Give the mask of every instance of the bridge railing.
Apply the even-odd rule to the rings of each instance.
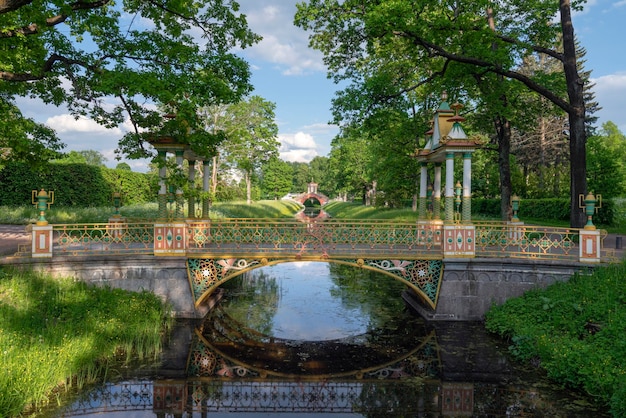
[[[188,252],[195,253],[211,252],[256,253],[309,256],[342,256],[346,255],[357,256],[364,256],[397,254],[398,256],[411,254],[436,255],[441,254],[436,238],[437,230],[408,222],[370,221],[327,221],[316,223],[306,223],[289,220],[228,219],[208,222],[187,222]]]
[[[476,231],[476,257],[500,257],[558,259],[576,259],[580,256],[578,244],[580,240],[580,233],[578,229],[546,227],[527,225],[509,225],[501,223],[479,223],[475,225]]]
[[[78,255],[85,254],[94,255],[143,254],[153,254],[154,242],[154,222],[141,222],[139,223],[104,223],[82,224],[62,224],[52,225],[52,248],[55,255]]]
[[[411,222],[328,220],[321,222],[305,223],[295,220],[257,219],[226,219],[222,220],[183,220],[175,222],[118,222],[83,224],[65,224],[33,226],[31,251],[24,249],[17,254],[36,257],[95,255],[141,254],[154,255],[183,255],[248,256],[253,255],[311,257],[400,257],[447,258],[458,257],[529,258],[591,262],[612,261],[601,244],[606,235],[606,231],[524,225],[520,223],[484,222],[452,224],[437,222]]]

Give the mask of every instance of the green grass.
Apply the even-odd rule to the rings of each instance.
[[[330,202],[322,208],[334,218],[339,219],[374,220],[391,220],[413,222],[418,220],[418,213],[406,208],[400,209],[391,209],[379,208],[371,206],[365,206],[360,203],[348,202]]]
[[[303,207],[294,201],[269,200],[254,202],[249,205],[245,202],[222,202],[216,203],[211,207],[210,215],[211,219],[230,218],[285,218],[292,217]],[[114,209],[110,207],[90,207],[86,208],[76,207],[52,207],[46,211],[45,219],[52,224],[85,223],[106,223],[114,213]],[[24,225],[36,222],[39,216],[37,211],[33,206],[17,207],[1,206],[0,211],[0,224]],[[130,220],[142,221],[147,220],[153,220],[158,218],[158,206],[155,202],[138,205],[124,206],[120,208],[120,214]]]
[[[520,298],[511,299],[502,305],[493,308],[486,314],[486,326],[489,331],[496,333],[510,341],[510,351],[522,361],[534,360],[540,364],[551,378],[567,387],[582,388],[601,402],[609,405],[614,416],[626,417],[626,317],[626,263],[596,268],[591,274],[577,274],[568,282],[554,284],[546,289],[529,291]]]
[[[169,312],[156,296],[148,292],[136,293],[115,289],[96,288],[68,279],[53,279],[42,274],[5,269],[0,271],[0,385],[0,417],[16,416],[56,401],[58,395],[68,388],[92,382],[111,372],[111,363],[128,362],[132,358],[155,358],[160,351],[163,334],[169,324]]]

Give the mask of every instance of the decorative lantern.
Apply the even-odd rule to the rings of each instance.
[[[585,210],[585,213],[587,217],[587,222],[583,229],[591,230],[595,230],[596,228],[593,224],[592,219],[593,215],[598,209],[602,207],[602,196],[598,195],[594,196],[591,192],[586,195],[588,196],[579,195],[579,207]],[[582,202],[584,198],[584,206]]]
[[[32,204],[36,205],[39,212],[39,217],[36,223],[38,225],[46,225],[49,223],[45,218],[45,214],[46,210],[50,208],[50,205],[54,203],[54,191],[49,191],[49,194],[42,188],[39,192],[36,190],[32,190]]]
[[[511,204],[513,213],[512,217],[512,221],[515,222],[519,222],[518,212],[519,210],[520,200],[519,196],[518,196],[514,194],[514,195],[511,196]]]
[[[122,197],[120,192],[114,192],[112,196],[112,201],[115,209],[114,213],[114,217],[120,217],[120,208],[122,204]]]

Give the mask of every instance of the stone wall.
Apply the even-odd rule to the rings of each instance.
[[[434,310],[422,303],[418,296],[408,289],[402,296],[412,308],[427,320],[480,321],[491,306],[521,295],[528,290],[535,288],[543,288],[557,281],[567,281],[575,272],[590,269],[589,265],[578,263],[574,264],[554,261],[503,259],[467,259],[444,259],[444,271],[437,306]],[[150,291],[171,305],[174,316],[180,318],[202,318],[215,301],[211,300],[200,307],[195,307],[188,278],[185,257],[157,257],[144,255],[139,256],[57,257],[50,259],[37,259],[10,257],[1,259],[0,264],[8,264],[46,271],[56,276],[72,277],[96,285],[135,291]],[[215,292],[216,299],[221,293]]]
[[[422,303],[414,293],[409,291],[404,292],[403,297],[410,306],[426,319],[435,320],[480,321],[491,306],[501,304],[511,298],[520,296],[528,290],[536,288],[544,288],[558,281],[566,281],[578,271],[583,271],[591,267],[581,263],[574,264],[554,261],[536,260],[500,259],[469,259],[444,259],[444,271],[436,309],[434,310]]]

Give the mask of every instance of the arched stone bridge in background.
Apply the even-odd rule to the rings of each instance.
[[[294,200],[302,205],[306,205],[304,204],[309,200],[313,200],[319,202],[320,206],[324,206],[325,205],[329,202],[329,198],[328,197],[324,195],[319,193],[310,192],[308,193],[302,194],[298,196],[293,197],[293,201]]]
[[[50,225],[31,226],[32,243],[22,247],[15,256],[2,259],[1,263],[29,266],[94,283],[134,290],[150,290],[172,304],[176,317],[203,317],[215,293],[223,283],[250,270],[273,264],[299,261],[340,263],[377,271],[406,285],[405,300],[428,319],[479,320],[493,303],[500,303],[534,287],[544,287],[558,280],[566,280],[577,271],[611,259],[611,254],[602,248],[603,232],[598,230],[538,227],[519,223],[473,223],[362,221],[331,220],[305,223],[294,220],[258,219],[194,220],[143,222],[129,222],[123,218],[113,219],[107,224]]]

